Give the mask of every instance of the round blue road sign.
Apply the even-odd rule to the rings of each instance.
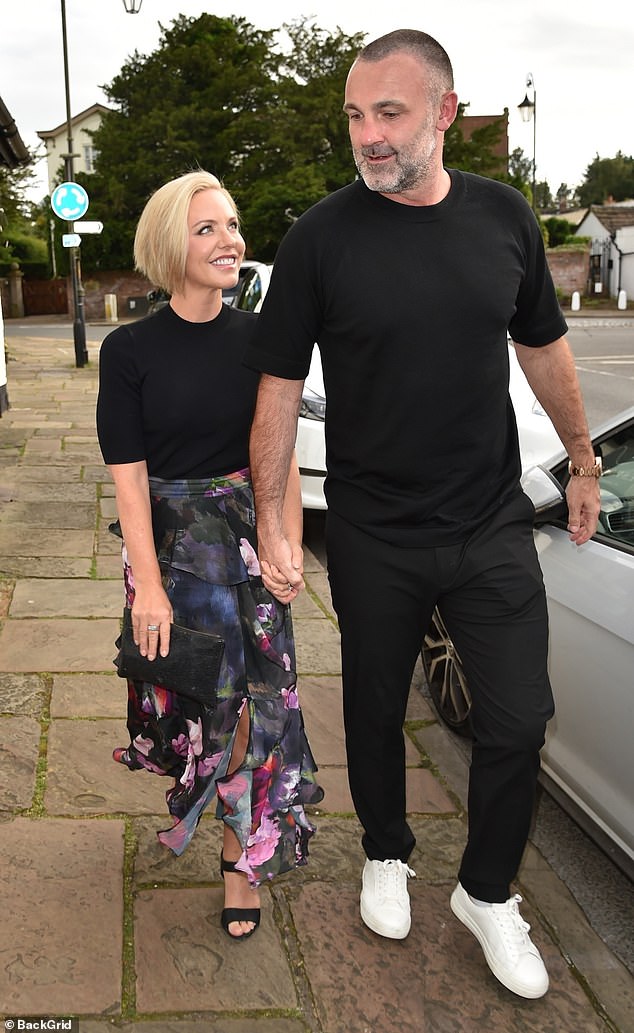
[[[67,221],[73,221],[84,216],[90,204],[86,190],[79,184],[72,182],[64,182],[55,189],[51,196],[51,204],[54,214]]]

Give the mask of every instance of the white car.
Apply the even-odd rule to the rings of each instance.
[[[326,401],[319,350],[314,347],[309,373],[304,384],[296,441],[296,452],[300,473],[303,506],[308,509],[326,510],[323,487],[326,470],[324,426]],[[272,266],[255,262],[244,276],[233,307],[258,313],[269,285]]]
[[[314,346],[309,372],[304,384],[296,441],[296,452],[300,473],[303,507],[312,510],[325,510],[327,506],[324,494],[324,482],[326,470],[324,423],[326,407],[324,383],[319,348]],[[537,402],[519,365],[513,347],[509,344],[510,380],[510,392],[517,417],[523,466],[531,465],[545,459],[560,448],[560,443],[551,423]],[[270,282],[272,266],[254,263],[245,276],[235,303],[235,307],[254,312],[259,311]]]
[[[599,527],[592,540],[579,548],[570,542],[566,528],[567,515],[564,492],[568,477],[567,460],[561,449],[545,462],[524,465],[523,487],[536,506],[535,539],[545,582],[550,619],[549,671],[556,705],[555,717],[549,722],[542,758],[542,778],[549,790],[631,878],[634,874],[634,629],[632,602],[634,598],[634,407],[601,425],[593,434],[595,454],[602,456],[604,473],[600,481],[601,507]],[[443,720],[456,730],[468,734],[469,690],[459,657],[437,610],[420,653],[432,698]]]

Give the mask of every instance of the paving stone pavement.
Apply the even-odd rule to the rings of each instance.
[[[244,944],[231,944],[218,926],[223,894],[218,869],[220,829],[212,814],[205,815],[188,851],[179,859],[160,846],[155,833],[168,825],[163,782],[144,772],[131,773],[111,762],[111,750],[126,741],[124,684],[113,674],[112,659],[122,598],[117,545],[106,529],[115,514],[112,485],[99,457],[94,430],[97,347],[89,343],[89,365],[76,370],[72,341],[13,337],[7,323],[10,411],[0,419],[0,893],[4,933],[0,947],[0,1013],[4,1016],[76,1016],[82,1033],[318,1033],[600,1033],[634,1032],[634,979],[589,926],[581,909],[533,845],[529,845],[517,884],[525,898],[524,911],[550,970],[552,988],[542,1001],[523,1001],[500,986],[487,970],[478,944],[451,914],[448,903],[465,838],[466,764],[421,693],[422,673],[416,671],[406,722],[408,812],[418,843],[411,861],[412,932],[405,941],[387,941],[372,934],[359,919],[360,831],[348,790],[341,713],[341,674],[338,633],[324,568],[309,552],[306,557],[306,591],[294,606],[301,699],[307,728],[327,796],[312,813],[317,829],[308,866],[264,887],[262,929]]]

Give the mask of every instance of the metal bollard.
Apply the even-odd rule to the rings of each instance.
[[[105,313],[106,321],[115,323],[118,321],[117,304],[117,296],[113,293],[104,295]]]

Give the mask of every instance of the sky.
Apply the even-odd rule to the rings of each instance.
[[[277,0],[273,3],[215,0],[213,6],[197,0],[143,0],[140,14],[128,16],[121,0],[65,0],[66,10],[71,111],[74,115],[96,103],[108,103],[100,87],[114,79],[131,53],[149,54],[157,47],[161,33],[180,14],[195,16],[207,11],[222,17],[234,14],[263,29],[278,29],[283,23],[305,16],[322,29],[366,34],[366,42],[396,28],[418,28],[432,35],[445,47],[452,61],[459,100],[469,103],[468,114],[499,114],[509,108],[509,148],[521,148],[528,159],[533,159],[533,126],[522,122],[516,107],[525,96],[527,75],[532,74],[536,92],[536,160],[538,181],[547,180],[554,194],[562,182],[576,187],[596,155],[613,158],[618,151],[634,155],[634,5],[631,0],[574,0],[453,0],[424,7],[412,0],[395,0],[374,6],[354,0]],[[39,143],[37,130],[51,130],[66,120],[60,0],[0,0],[0,95],[15,120],[24,143],[32,151]],[[30,197],[38,201],[47,193],[45,161],[37,163],[37,184]]]

